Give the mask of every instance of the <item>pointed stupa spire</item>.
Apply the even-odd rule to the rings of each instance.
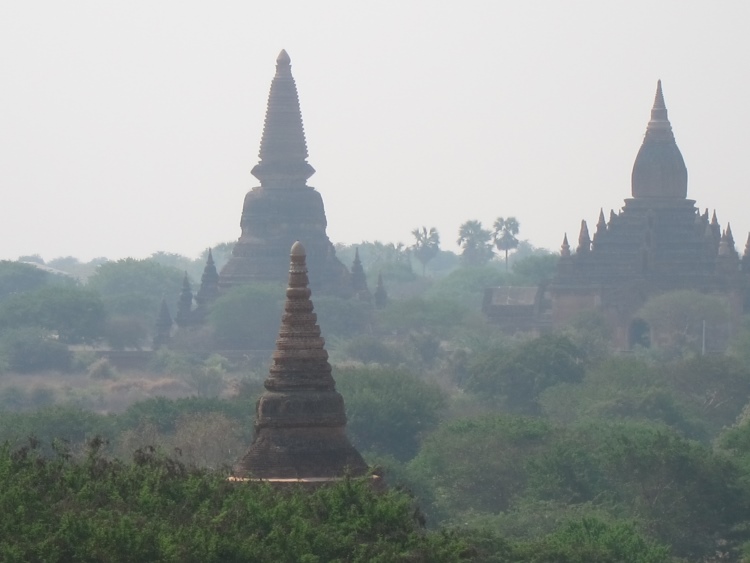
[[[360,294],[360,292],[366,292],[369,296],[369,290],[367,285],[366,276],[359,256],[358,247],[355,250],[355,255],[351,270],[351,280],[352,288],[356,294]]]
[[[727,222],[727,227],[725,233],[726,238],[728,243],[730,247],[733,252],[736,252],[735,247],[735,242],[731,228],[731,224]]]
[[[266,390],[256,404],[255,438],[249,450],[235,468],[237,476],[267,479],[308,478],[338,478],[348,474],[356,476],[367,473],[367,465],[348,439],[345,432],[346,419],[343,399],[337,391],[311,299],[306,264],[306,251],[298,240],[292,247],[287,298],[269,376],[264,383]]]
[[[570,257],[571,255],[570,246],[568,241],[567,232],[566,234],[565,232],[563,241],[561,247],[561,257]]]
[[[219,294],[219,277],[212,255],[212,249],[209,247],[206,264],[201,279],[201,285],[195,297],[196,302],[201,306],[205,306],[215,300]]]
[[[607,230],[607,225],[602,208],[600,208],[600,212],[597,224],[595,233],[593,239],[593,244],[596,248],[597,243],[601,242],[601,237]]]
[[[306,185],[306,180],[316,172],[307,161],[308,155],[297,90],[291,71],[290,56],[282,49],[276,61],[276,72],[271,85],[259,155],[260,161],[250,172],[260,180],[262,187],[275,188],[298,187]]]
[[[187,326],[191,321],[191,315],[193,299],[193,295],[191,285],[186,271],[185,272],[181,291],[178,302],[177,311],[175,318],[175,322],[180,326]]]
[[[590,251],[591,244],[591,240],[588,229],[586,221],[582,219],[579,235],[578,241],[578,245],[576,251],[577,253],[586,252]]]
[[[687,197],[687,171],[681,154],[677,146],[668,117],[660,80],[659,79],[649,122],[643,142],[634,163],[632,174],[632,197],[637,198],[679,198],[683,199]]]

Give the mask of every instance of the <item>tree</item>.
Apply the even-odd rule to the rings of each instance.
[[[470,266],[480,266],[486,263],[493,255],[491,240],[492,234],[489,230],[483,229],[480,221],[476,220],[469,220],[462,224],[459,229],[459,236],[456,243],[463,248],[461,256],[465,265]]]
[[[4,260],[0,262],[0,300],[12,295],[18,293],[37,289],[48,283],[51,277],[49,273],[30,264]]]
[[[155,321],[162,298],[166,297],[170,303],[175,303],[180,293],[184,273],[178,269],[162,265],[151,259],[124,258],[115,262],[107,262],[99,265],[96,271],[88,280],[87,286],[99,292],[109,313],[118,315],[141,316],[151,327]]]
[[[422,273],[424,276],[427,263],[433,259],[438,254],[440,241],[439,234],[437,230],[433,227],[428,230],[425,226],[415,229],[410,233],[415,237],[415,242],[411,247],[416,258],[422,265]]]
[[[284,290],[280,285],[268,284],[250,284],[231,288],[216,300],[209,314],[210,324],[214,328],[216,341],[221,349],[233,349],[268,350],[273,349],[281,320],[284,300]]]
[[[391,455],[402,461],[410,460],[417,452],[422,438],[436,427],[447,402],[445,394],[437,384],[426,382],[402,370],[375,367],[371,368],[337,368],[334,375],[338,391],[343,395],[347,410],[347,429],[356,447],[362,451]]]
[[[507,219],[500,217],[494,221],[493,240],[497,248],[505,253],[505,261],[506,271],[508,271],[508,251],[514,249],[519,246],[519,240],[515,237],[519,232],[519,224],[515,217],[508,217]]]
[[[467,385],[467,390],[489,397],[503,396],[508,408],[521,412],[536,414],[539,410],[538,397],[545,389],[560,383],[576,383],[584,377],[583,353],[566,335],[551,333],[523,343],[511,350],[496,348],[477,355],[470,367]]]
[[[35,291],[22,293],[12,296],[0,305],[0,328],[13,329],[21,327],[38,327],[55,334],[61,343],[75,344],[85,342],[92,342],[103,335],[105,316],[104,304],[97,293],[86,288],[57,286],[46,286]]]

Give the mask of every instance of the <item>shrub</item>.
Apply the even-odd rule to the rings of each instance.
[[[0,339],[0,351],[10,370],[22,373],[29,373],[52,369],[66,372],[70,367],[72,356],[67,346],[56,340],[44,329],[30,327],[6,331]]]

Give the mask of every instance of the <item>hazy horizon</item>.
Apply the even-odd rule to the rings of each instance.
[[[600,210],[619,209],[630,195],[630,171],[648,122],[657,79],[662,80],[670,120],[689,172],[688,195],[701,208],[715,209],[724,228],[730,220],[740,253],[749,229],[750,161],[744,153],[750,121],[750,83],[743,66],[750,42],[745,28],[750,9],[745,2],[537,2],[407,2],[351,3],[335,0],[312,4],[298,1],[265,4],[177,2],[127,3],[71,2],[7,2],[0,5],[0,181],[7,198],[0,207],[0,260],[37,253],[46,260],[71,255],[81,259],[143,257],[160,250],[196,257],[209,245],[238,239],[243,196],[259,182],[249,174],[257,159],[268,93],[279,50],[287,49],[298,88],[311,165],[318,171],[307,183],[323,195],[331,241],[349,244],[366,240],[412,244],[411,230],[422,225],[439,229],[444,249],[456,251],[458,225],[473,218],[489,227],[497,216],[515,216],[521,224],[520,239],[557,251],[564,233],[575,240],[581,218],[594,225]]]

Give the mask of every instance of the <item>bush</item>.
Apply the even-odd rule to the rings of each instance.
[[[446,406],[446,398],[441,389],[434,384],[427,383],[403,371],[384,368],[336,368],[335,375],[338,390],[344,398],[348,420],[347,429],[356,447],[362,450],[391,455],[400,460],[407,460],[414,456],[418,449],[422,438],[435,428]]]
[[[66,371],[70,368],[72,355],[69,351],[67,346],[56,340],[44,329],[30,327],[6,331],[0,338],[0,353],[10,370],[22,373],[29,373],[47,370],[55,370]]]
[[[210,322],[214,329],[216,341],[220,349],[261,350],[269,350],[274,348],[280,324],[284,298],[284,290],[281,286],[269,284],[253,284],[233,287],[217,299],[209,315]]]
[[[470,365],[466,386],[466,390],[492,398],[502,397],[507,408],[518,412],[535,413],[539,412],[538,397],[545,389],[560,383],[568,383],[580,381],[584,375],[584,357],[582,352],[565,334],[546,334],[523,343],[508,351],[502,348],[487,351],[477,355]]]
[[[104,335],[107,343],[112,349],[121,350],[128,348],[140,350],[147,337],[148,330],[144,323],[143,319],[131,316],[122,316],[110,317],[107,321],[104,330]]]
[[[361,362],[365,364],[381,364],[391,366],[396,366],[405,360],[403,353],[392,345],[387,344],[380,338],[366,335],[362,335],[354,338],[345,344],[343,348],[344,353],[350,358]]]
[[[103,380],[108,379],[115,379],[117,375],[116,369],[112,365],[107,358],[101,358],[92,363],[87,372],[87,376],[91,379]]]

